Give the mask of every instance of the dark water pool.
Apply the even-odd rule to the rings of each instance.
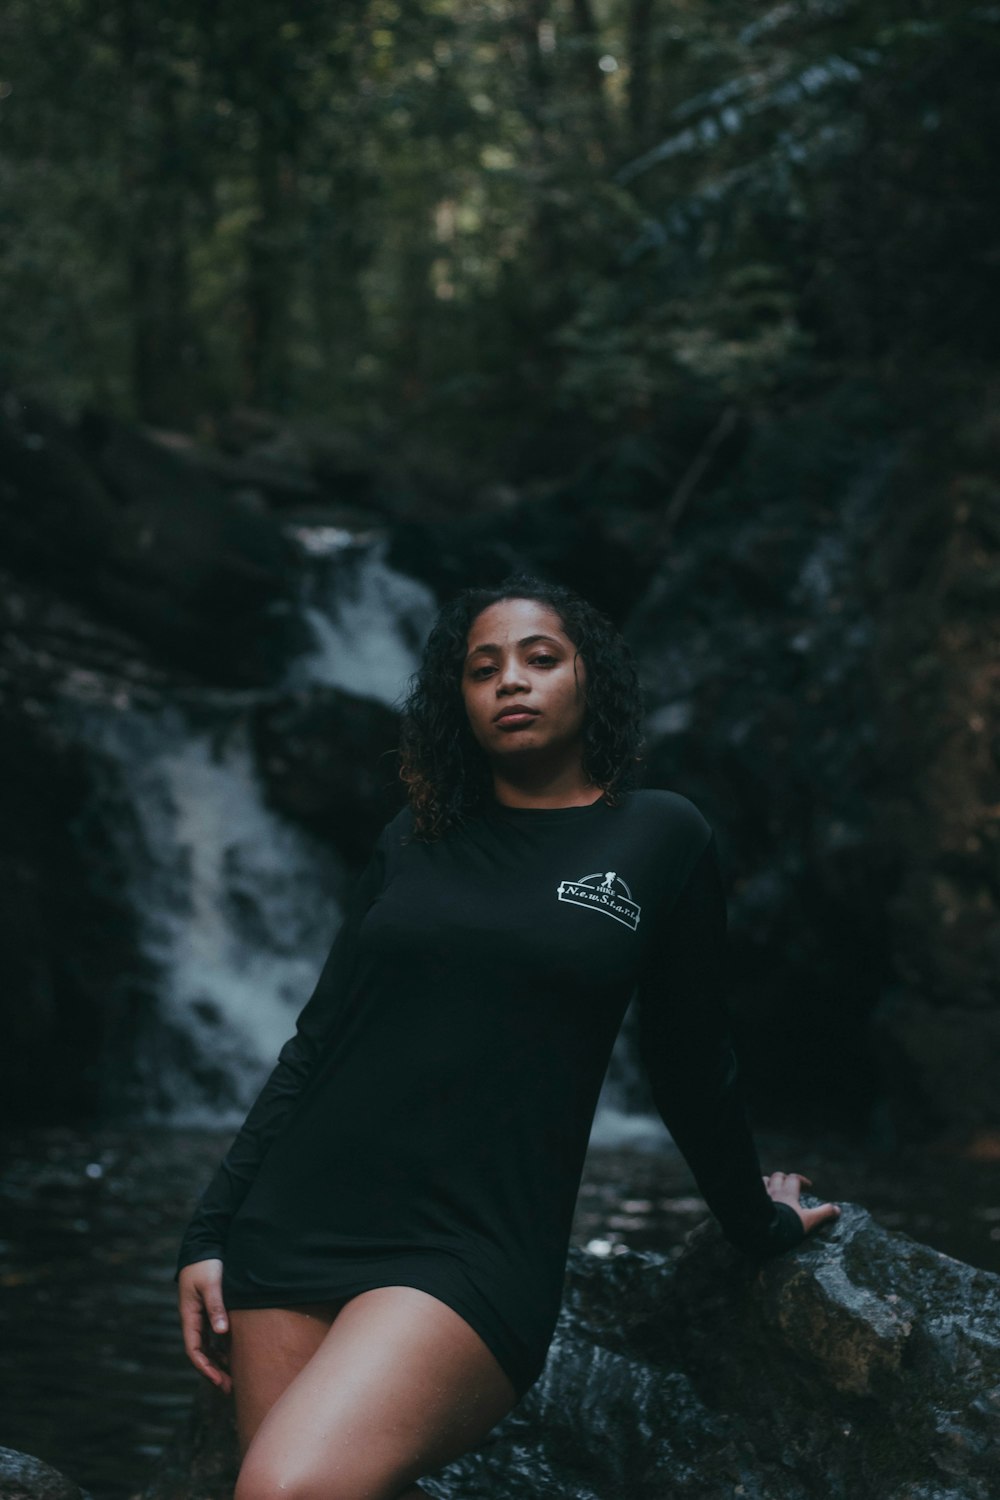
[[[33,1453],[65,1471],[99,1500],[125,1500],[140,1488],[150,1467],[183,1414],[200,1379],[183,1357],[176,1323],[173,1266],[176,1244],[197,1192],[212,1171],[229,1138],[212,1133],[106,1129],[87,1135],[61,1128],[9,1133],[3,1143],[0,1236],[0,1444]],[[879,1221],[978,1266],[1000,1273],[1000,1139],[982,1138],[974,1150],[870,1154],[833,1141],[807,1144],[758,1132],[763,1169],[797,1170],[812,1178],[816,1195],[862,1203]],[[577,1207],[573,1241],[600,1254],[615,1254],[617,1246],[677,1253],[684,1235],[706,1212],[686,1168],[665,1138],[662,1153],[600,1149],[591,1151]]]

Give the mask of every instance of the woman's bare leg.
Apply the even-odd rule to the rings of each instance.
[[[418,1477],[454,1459],[478,1443],[515,1404],[518,1394],[483,1340],[459,1314],[434,1296],[412,1287],[390,1286],[359,1293],[339,1309],[322,1339],[267,1410],[246,1450],[234,1500],[395,1500],[419,1500],[426,1493],[414,1484]],[[266,1344],[242,1336],[233,1313],[233,1381],[236,1394],[242,1367],[246,1386],[248,1366],[274,1358]],[[256,1407],[262,1406],[269,1377],[250,1376],[250,1385],[260,1391]],[[277,1363],[288,1369],[288,1350]],[[245,1427],[253,1421],[248,1401]],[[298,1347],[304,1349],[315,1328]]]
[[[234,1378],[233,1391],[240,1454],[244,1456],[263,1417],[319,1347],[340,1307],[341,1303],[325,1303],[293,1308],[229,1310],[232,1330],[230,1368]],[[412,1486],[397,1500],[429,1500],[427,1492],[418,1486]]]
[[[288,1308],[231,1309],[229,1315],[231,1328],[229,1366],[232,1377],[237,1432],[241,1454],[245,1453],[260,1423],[271,1407],[319,1347],[342,1304],[335,1302]]]

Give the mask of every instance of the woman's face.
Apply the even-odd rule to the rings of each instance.
[[[586,669],[555,610],[531,599],[513,598],[489,606],[476,617],[468,633],[462,675],[462,692],[472,733],[491,761],[510,765],[529,760],[549,762],[553,770],[563,758],[579,760],[581,735],[586,709]]]

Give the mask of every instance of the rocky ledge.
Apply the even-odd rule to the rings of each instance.
[[[1000,1469],[1000,1279],[880,1226],[859,1206],[844,1202],[840,1220],[761,1268],[752,1267],[727,1245],[710,1219],[691,1232],[679,1259],[633,1251],[602,1259],[575,1247],[570,1250],[563,1308],[545,1369],[529,1393],[478,1449],[420,1482],[440,1500],[713,1500],[995,1500]],[[236,1466],[230,1404],[206,1386],[139,1500],[228,1500]]]
[[[64,1475],[38,1458],[0,1446],[0,1497],[4,1500],[91,1500],[90,1496]]]

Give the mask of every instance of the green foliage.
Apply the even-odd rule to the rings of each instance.
[[[990,360],[999,228],[992,156],[999,133],[997,8],[926,0],[788,0],[753,15],[730,0],[681,0],[665,10],[622,3],[413,0],[293,0],[279,8],[250,0],[160,5],[144,0],[10,0],[1,19],[0,314],[6,375],[69,406],[88,400],[155,422],[197,429],[238,403],[342,423],[391,422],[485,479],[547,466],[543,444],[523,442],[524,430],[560,432],[550,463],[628,430],[676,444],[672,414],[686,405],[782,403],[856,372],[908,385],[935,360]]]

